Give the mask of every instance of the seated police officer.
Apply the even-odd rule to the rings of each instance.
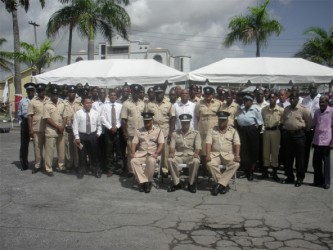
[[[207,167],[211,173],[216,185],[211,191],[212,195],[216,196],[219,193],[224,194],[229,190],[228,184],[230,180],[237,170],[239,166],[240,156],[240,141],[239,136],[237,130],[232,127],[228,125],[228,118],[230,114],[224,111],[217,112],[218,121],[218,125],[209,130],[208,131],[206,139],[206,147],[207,153],[206,157]],[[219,165],[226,165],[226,170],[222,173],[221,173]]]
[[[173,192],[177,190],[177,189],[181,189],[181,185],[179,177],[178,164],[186,163],[189,167],[189,173],[188,190],[192,193],[196,193],[196,186],[195,181],[200,163],[200,159],[199,156],[201,148],[201,140],[200,133],[195,130],[190,128],[191,120],[193,115],[187,114],[183,114],[178,117],[181,123],[181,129],[176,130],[172,135],[171,140],[169,152],[169,156],[168,161],[173,182],[173,186],[169,187],[168,192]]]
[[[131,146],[131,167],[136,178],[139,183],[139,191],[142,192],[149,193],[151,189],[153,177],[158,156],[160,155],[164,147],[164,135],[161,129],[158,127],[153,126],[153,118],[154,114],[150,112],[143,112],[142,114],[144,122],[144,126],[136,131],[133,138]],[[145,163],[145,167],[141,166]]]

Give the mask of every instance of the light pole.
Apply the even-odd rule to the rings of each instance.
[[[35,43],[37,49],[38,47],[37,38],[36,27],[40,26],[40,25],[34,22],[30,21],[29,24],[34,26],[34,31]]]

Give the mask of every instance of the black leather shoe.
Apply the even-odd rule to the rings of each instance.
[[[225,187],[222,185],[220,185],[219,192],[221,194],[226,194],[229,190],[230,189],[229,186]]]
[[[144,192],[146,193],[150,193],[152,185],[152,183],[150,182],[146,182],[145,185]]]
[[[283,184],[293,184],[294,182],[294,180],[292,179],[287,178],[283,180],[282,183]]]
[[[272,177],[274,181],[279,182],[280,182],[280,178],[278,177],[276,168],[273,168],[273,170]]]
[[[247,180],[249,181],[253,181],[254,177],[253,173],[251,172],[247,174]]]
[[[77,177],[79,179],[83,179],[84,175],[84,173],[82,172],[78,172]]]
[[[192,193],[196,193],[197,189],[196,188],[196,183],[191,184],[193,185],[188,184],[188,191]]]
[[[176,190],[180,190],[182,188],[181,183],[176,184],[178,185],[173,185],[167,188],[169,189],[166,191],[171,192],[175,192]]]
[[[40,168],[33,168],[32,173],[33,174],[35,174],[40,171]]]
[[[145,183],[141,183],[140,185],[139,183],[139,192],[144,192],[145,190]]]
[[[53,177],[54,175],[54,173],[52,172],[46,172],[46,175],[50,177]]]
[[[211,193],[213,196],[217,196],[220,192],[220,188],[223,187],[219,184],[217,184],[213,189],[212,187]]]
[[[297,179],[295,185],[295,187],[300,187],[302,185],[303,181],[302,179]]]
[[[324,184],[323,187],[325,189],[329,189],[330,187],[330,185],[328,184]]]

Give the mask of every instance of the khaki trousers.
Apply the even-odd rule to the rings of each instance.
[[[127,140],[127,145],[126,149],[127,147],[126,153],[127,151],[127,164],[126,162],[127,168],[129,173],[133,173],[133,170],[131,166],[131,146],[133,138],[133,136],[129,136]]]
[[[281,138],[279,130],[265,130],[263,136],[263,166],[268,167],[278,167],[279,163],[278,159],[280,142],[280,138]]]
[[[132,158],[131,161],[131,167],[135,176],[137,180],[140,184],[145,182],[149,182],[153,180],[154,170],[155,172],[156,162],[158,160],[153,157],[141,157],[139,158]],[[144,167],[141,165],[145,163],[147,165]]]
[[[79,160],[78,153],[78,149],[74,141],[75,138],[73,133],[69,133],[65,132],[64,134],[65,140],[65,158],[66,168],[70,168],[72,167],[77,168],[78,166],[78,158]]]
[[[166,174],[169,172],[169,166],[168,162],[169,154],[169,144],[167,142],[168,137],[163,138],[165,139],[164,148],[162,151],[161,156],[161,163],[162,171],[165,175]]]
[[[211,173],[214,181],[224,186],[225,187],[227,186],[231,178],[232,178],[239,167],[239,163],[232,160],[226,160],[221,157],[221,155],[218,156],[213,158],[212,157],[210,162],[207,162],[207,167]],[[226,166],[226,170],[222,173],[221,172],[219,166],[219,165],[223,165]]]
[[[34,168],[39,169],[41,166],[41,164],[43,156],[43,149],[45,145],[45,132],[34,132],[34,138],[33,142],[34,146],[35,164]]]
[[[175,185],[179,184],[180,180],[180,177],[178,167],[177,169],[178,164],[187,164],[189,168],[189,179],[188,181],[191,186],[195,181],[200,163],[200,161],[198,158],[194,158],[191,156],[176,156],[173,158],[168,158],[169,168],[172,178],[174,186]]]
[[[55,146],[57,148],[58,160],[58,168],[61,170],[65,169],[64,168],[65,154],[65,136],[63,135],[58,135],[58,137],[46,137],[45,142],[45,168],[47,172],[52,172],[52,163],[54,155],[54,150]]]

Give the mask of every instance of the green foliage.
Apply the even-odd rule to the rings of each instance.
[[[51,63],[52,63],[64,60],[62,56],[55,56],[54,53],[51,40],[47,40],[38,48],[37,49],[34,45],[23,42],[21,44],[21,48],[22,48],[21,52],[15,53],[15,57],[19,62],[24,63],[30,67],[34,67],[37,69],[38,73],[41,73],[41,69],[45,67],[49,67]]]
[[[316,63],[317,63],[331,67],[333,66],[333,26],[331,26],[330,30],[327,32],[323,29],[319,27],[311,27],[306,30],[304,34],[311,36],[303,45],[301,50],[295,54],[295,57],[300,57]]]
[[[0,69],[7,71],[11,71],[11,66],[12,68],[13,64],[10,60],[7,59],[13,59],[14,55],[14,53],[13,52],[1,51],[0,52]],[[2,46],[5,41],[6,43],[6,39],[2,38],[0,38],[0,47]]]
[[[231,46],[237,41],[241,41],[245,45],[252,44],[254,41],[256,44],[256,56],[259,57],[260,55],[260,49],[267,46],[267,41],[270,36],[275,33],[278,37],[283,28],[281,24],[276,20],[270,18],[266,10],[270,0],[266,0],[266,2],[258,7],[248,7],[250,13],[246,16],[236,16],[232,18],[228,26],[231,31],[232,32],[228,33],[223,43],[227,47]]]

